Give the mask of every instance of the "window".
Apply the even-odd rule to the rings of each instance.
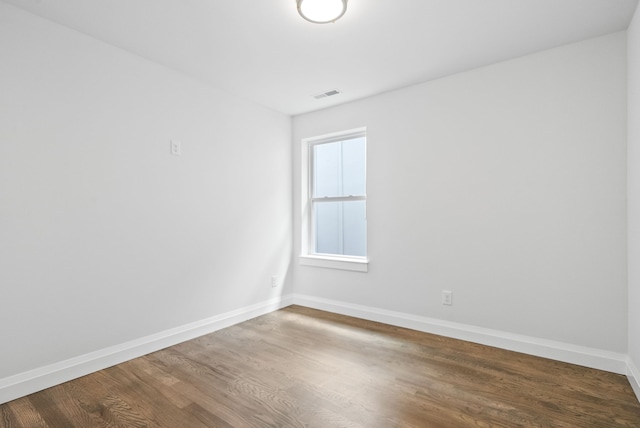
[[[364,128],[353,131],[305,140],[304,145],[307,167],[307,173],[303,175],[303,191],[306,201],[303,235],[307,238],[303,244],[302,264],[366,271],[367,255],[366,184],[366,134]]]

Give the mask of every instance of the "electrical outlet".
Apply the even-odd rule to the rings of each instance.
[[[452,291],[443,290],[442,293],[442,304],[445,305],[452,305]]]
[[[170,153],[175,156],[180,156],[181,154],[181,142],[177,140],[171,140],[170,149]]]
[[[271,286],[272,288],[276,288],[278,286],[279,280],[277,275],[273,275],[271,278]]]

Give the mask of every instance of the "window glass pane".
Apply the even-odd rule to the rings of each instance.
[[[361,196],[365,195],[365,137],[317,145],[313,146],[313,197]]]
[[[346,202],[318,202],[314,204],[315,253],[331,254],[366,257],[366,224],[365,201],[348,201]]]
[[[314,154],[314,166],[313,173],[314,197],[337,196],[341,196],[341,177],[342,173],[341,156],[341,142],[335,143],[321,144],[313,146]]]
[[[365,176],[366,178],[365,163],[366,156],[365,149],[365,137],[355,139],[342,142],[342,155],[343,181],[342,196],[360,196],[366,194],[365,185]]]

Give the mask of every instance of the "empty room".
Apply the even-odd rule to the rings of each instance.
[[[640,427],[640,13],[637,0],[0,0],[0,427],[599,427]]]

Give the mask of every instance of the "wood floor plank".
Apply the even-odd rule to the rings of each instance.
[[[109,368],[104,371],[109,382],[109,395],[103,394],[102,404],[111,418],[121,424],[138,427],[149,426],[157,427],[172,426],[187,426],[196,428],[206,427],[190,414],[181,414],[180,409],[156,388],[153,381],[148,381],[145,373],[137,370],[134,364],[129,362]]]
[[[539,427],[592,428],[640,427],[640,406],[627,380],[624,376],[443,337],[295,306],[287,308],[145,356],[0,406],[0,428],[42,427],[213,427],[228,428],[301,427],[314,428],[346,427],[363,428]]]
[[[49,426],[43,419],[38,409],[36,409],[28,397],[24,397],[5,404],[1,405],[3,413],[12,413],[15,417],[7,420],[3,418],[1,428],[20,428],[24,427],[35,428],[49,428]]]
[[[61,394],[56,394],[55,388],[50,388],[40,393],[29,396],[29,400],[35,410],[36,409],[39,416],[50,426],[64,426],[71,427],[76,426],[66,416],[64,412],[64,407],[61,403]]]
[[[94,395],[85,393],[86,392],[79,387],[79,383],[69,382],[50,389],[52,395],[59,397],[56,405],[64,415],[68,415],[67,417],[73,426],[82,427],[88,426],[93,427],[100,428],[108,426],[108,422],[101,417]]]
[[[12,402],[12,406],[10,407],[6,405],[0,407],[0,427],[12,428],[24,426],[25,423],[30,423],[28,426],[39,427],[45,427],[47,426],[38,413],[28,400],[27,398],[22,398]],[[19,412],[20,418],[17,417],[15,412]]]

